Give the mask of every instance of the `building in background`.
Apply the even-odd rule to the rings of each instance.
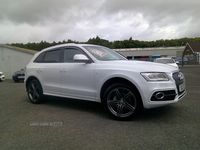
[[[191,64],[200,64],[200,42],[187,42],[187,43],[183,52],[182,56],[183,58],[187,58],[190,65]]]
[[[182,57],[183,52],[184,48],[184,46],[179,46],[175,47],[161,47],[145,48],[137,48],[121,49],[113,49],[118,52],[124,56],[129,59],[133,59],[147,61],[151,61],[150,59],[155,56],[166,57]]]
[[[12,76],[14,73],[15,72],[22,69],[23,67],[24,69],[29,62],[33,56],[37,51],[25,49],[15,47],[6,45],[0,45],[0,71],[4,73],[7,80],[8,79],[12,79]]]

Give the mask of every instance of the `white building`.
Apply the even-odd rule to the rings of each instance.
[[[25,67],[31,59],[33,56],[37,51],[24,49],[10,46],[4,45],[0,45],[0,71],[4,73],[7,80],[8,79],[12,79],[12,77],[13,73]]]
[[[176,47],[161,47],[145,48],[137,48],[121,49],[113,49],[118,52],[124,56],[129,59],[138,59],[144,57],[146,57],[154,55],[160,55],[162,57],[170,57],[175,56],[173,57],[182,56],[182,54],[184,50],[185,46],[180,46]]]

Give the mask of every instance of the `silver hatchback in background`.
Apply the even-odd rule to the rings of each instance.
[[[165,57],[163,58],[156,58],[154,61],[154,62],[161,63],[173,66],[177,68],[180,68],[178,66],[178,62],[171,58]]]

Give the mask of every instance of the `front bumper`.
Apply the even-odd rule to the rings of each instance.
[[[1,75],[0,78],[1,81],[5,80],[5,75]]]
[[[14,81],[18,81],[23,80],[23,82],[25,77],[20,75],[21,76],[17,75],[13,75],[12,78]]]
[[[154,108],[171,104],[178,102],[181,99],[187,94],[185,84],[185,79],[182,73],[178,72],[174,72],[176,73],[169,74],[170,79],[169,81],[155,82],[144,82],[139,84],[142,85],[141,95],[144,108],[147,109]],[[181,76],[181,79],[178,77]]]

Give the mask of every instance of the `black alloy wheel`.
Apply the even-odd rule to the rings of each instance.
[[[37,104],[42,103],[43,101],[43,92],[42,88],[40,84],[37,80],[31,80],[28,84],[27,90],[29,99],[32,103]]]
[[[130,86],[123,83],[117,83],[112,85],[105,91],[103,98],[103,102],[104,106],[108,112],[114,119],[121,120],[129,120],[133,118],[140,108],[141,104],[141,101],[139,97],[138,93],[135,89]]]

